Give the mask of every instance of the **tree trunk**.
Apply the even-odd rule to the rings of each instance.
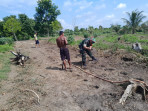
[[[48,27],[47,32],[48,38],[49,36],[49,29]]]
[[[13,34],[14,36],[16,41],[18,41],[17,37],[16,36],[14,32]]]

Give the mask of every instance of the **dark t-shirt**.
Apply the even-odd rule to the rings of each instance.
[[[84,46],[88,47],[92,46],[92,43],[90,43],[90,39],[88,38],[85,39],[80,43],[79,47],[80,49],[84,49]]]

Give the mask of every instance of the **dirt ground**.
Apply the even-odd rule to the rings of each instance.
[[[0,111],[148,111],[148,104],[142,99],[142,95],[140,93],[136,93],[132,94],[132,96],[128,98],[124,105],[120,105],[119,101],[125,89],[121,84],[112,84],[108,82],[99,79],[85,73],[73,66],[72,69],[68,69],[67,71],[61,70],[61,62],[59,52],[59,50],[56,45],[51,43],[47,43],[47,40],[40,40],[41,48],[34,48],[34,41],[30,40],[28,41],[22,41],[16,42],[15,49],[20,50],[23,55],[28,55],[31,59],[26,62],[25,67],[18,66],[12,63],[11,68],[12,71],[9,74],[8,80],[4,80],[0,82]],[[142,78],[147,84],[148,76],[148,68],[145,63],[138,63],[135,59],[131,60],[122,60],[123,56],[130,56],[135,57],[133,54],[129,54],[122,50],[116,52],[112,54],[108,52],[97,51],[93,49],[93,53],[99,62],[95,63],[87,56],[87,67],[86,71],[90,72],[97,76],[108,79],[108,80],[117,81],[129,80],[131,78]],[[70,51],[71,58],[72,64],[75,64],[77,66],[81,66],[81,58],[76,48],[68,46]],[[39,103],[37,102],[38,100],[37,96],[32,92],[27,89],[35,91],[39,97]]]

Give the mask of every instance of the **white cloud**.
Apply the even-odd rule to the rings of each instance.
[[[104,18],[110,19],[115,17],[115,15],[113,14],[109,15],[108,15]]]
[[[1,0],[0,2],[0,6],[6,7],[12,3],[14,1],[12,0]]]
[[[126,8],[126,4],[122,3],[121,3],[116,7],[119,8]]]
[[[73,26],[67,23],[66,23],[64,19],[58,19],[58,21],[63,25],[61,26],[65,29],[73,29]]]
[[[16,7],[21,4],[26,5],[30,5],[31,6],[36,5],[38,0],[1,0],[0,2],[0,6],[7,7],[8,7],[15,4]]]
[[[99,6],[97,5],[95,8],[95,10],[99,10],[105,8],[106,8],[106,4],[103,4]]]
[[[72,5],[71,1],[65,1],[64,4],[65,7],[70,6]]]
[[[93,12],[89,12],[91,11],[84,13],[80,15],[81,14],[76,15],[76,18],[80,18],[85,17],[86,18],[93,15]]]
[[[21,14],[21,12],[16,10],[12,10],[14,11],[9,11],[9,13],[14,15]]]
[[[94,15],[95,16],[91,16],[85,19],[86,20],[84,21],[89,23],[96,20],[96,16]]]
[[[74,6],[79,6],[79,10],[78,8],[77,12],[85,9],[90,7],[91,5],[92,7],[93,2],[89,2],[85,0],[80,1],[78,2],[77,0],[74,4]]]

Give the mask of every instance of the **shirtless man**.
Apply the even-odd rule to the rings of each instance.
[[[71,65],[69,52],[68,48],[66,46],[68,43],[66,37],[65,38],[64,33],[65,32],[61,31],[59,32],[59,36],[56,40],[57,45],[60,49],[60,53],[61,59],[63,62],[65,69],[66,70],[67,69],[66,64],[66,59],[67,59],[69,64],[69,68],[71,68]]]

